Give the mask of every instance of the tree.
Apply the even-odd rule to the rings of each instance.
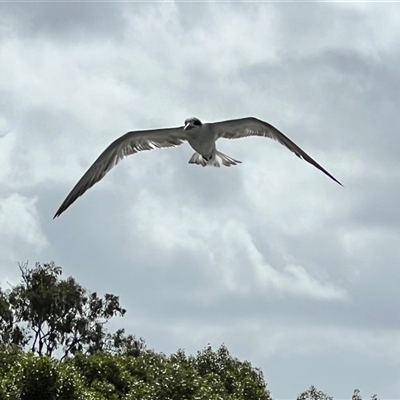
[[[303,392],[299,395],[298,394],[297,400],[333,400],[333,397],[331,397],[321,391],[318,390],[315,386],[311,386],[308,390]]]
[[[53,356],[55,349],[62,349],[61,360],[77,352],[92,354],[107,347],[110,351],[123,352],[123,348],[130,352],[135,345],[139,348],[145,343],[137,341],[131,336],[125,337],[123,329],[112,335],[105,330],[105,324],[115,315],[123,316],[126,310],[121,307],[118,296],[111,294],[105,294],[103,298],[99,297],[96,292],[91,293],[78,284],[73,277],[61,279],[62,269],[52,262],[47,264],[36,263],[34,268],[30,269],[27,263],[19,264],[22,277],[22,282],[9,290],[0,292],[0,343],[8,344],[12,343],[23,348],[29,343],[31,351],[40,355]]]
[[[297,400],[333,400],[333,397],[329,396],[316,388],[315,386],[311,386],[309,389],[303,392],[299,395],[298,394]],[[359,389],[355,389],[352,398],[352,400],[362,400]],[[379,400],[377,396],[378,395],[373,395],[370,400]]]

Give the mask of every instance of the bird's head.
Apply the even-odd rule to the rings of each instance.
[[[202,126],[202,123],[198,118],[194,117],[190,117],[192,118],[187,118],[184,123],[185,124],[184,129],[184,130],[188,130],[193,129],[193,128]]]

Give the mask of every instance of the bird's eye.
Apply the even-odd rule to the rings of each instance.
[[[201,124],[200,120],[194,120],[193,124],[197,126],[200,126]]]

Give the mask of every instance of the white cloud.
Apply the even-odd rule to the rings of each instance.
[[[42,251],[48,243],[46,238],[41,230],[39,218],[36,207],[37,198],[29,198],[15,193],[6,198],[0,198],[0,234],[3,239],[16,240],[24,242],[30,245],[38,252]]]
[[[209,276],[220,288],[233,292],[250,294],[256,290],[263,290],[268,297],[271,293],[277,293],[282,296],[286,295],[313,298],[323,300],[344,300],[348,297],[344,290],[330,283],[320,282],[306,271],[304,267],[290,264],[280,271],[270,265],[254,244],[253,240],[245,225],[237,220],[229,217],[229,212],[205,210],[194,206],[192,199],[185,197],[185,203],[176,208],[177,197],[167,198],[156,198],[151,196],[143,189],[131,212],[132,216],[131,225],[136,226],[138,236],[147,240],[149,248],[163,247],[165,249],[183,249],[193,252],[203,261],[202,268],[208,271]]]
[[[6,182],[6,179],[10,176],[12,169],[12,156],[16,141],[16,137],[15,133],[7,133],[3,136],[0,135],[0,182],[3,182],[3,186]]]
[[[42,230],[36,205],[37,203],[37,198],[30,198],[14,193],[7,197],[0,197],[0,240],[1,244],[0,259],[3,280],[1,283],[18,281],[19,273],[15,265],[16,262],[24,262],[32,256],[37,257],[48,247],[49,243]]]
[[[322,300],[344,300],[348,297],[344,290],[332,284],[320,282],[309,274],[303,267],[294,265],[288,265],[280,271],[268,264],[262,254],[256,247],[250,235],[242,224],[230,221],[225,228],[223,234],[225,246],[223,251],[220,252],[221,260],[216,260],[223,268],[225,274],[224,279],[228,284],[228,288],[233,290],[240,289],[242,284],[247,284],[246,293],[251,293],[257,288],[264,291],[266,297],[271,291],[277,293],[281,296],[289,295],[291,296],[311,298]],[[236,275],[234,271],[238,271]]]

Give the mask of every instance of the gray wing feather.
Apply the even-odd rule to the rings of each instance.
[[[60,216],[67,208],[90,188],[99,181],[115,166],[125,157],[140,151],[151,150],[158,148],[176,147],[183,143],[186,139],[186,133],[182,127],[174,128],[129,132],[117,139],[102,153],[78,182],[63,202],[53,218]]]
[[[221,138],[231,139],[242,138],[250,136],[264,136],[276,140],[302,159],[308,162],[324,173],[337,183],[343,186],[340,182],[327,171],[280,131],[268,123],[253,117],[245,118],[213,123],[216,134],[216,139]]]

